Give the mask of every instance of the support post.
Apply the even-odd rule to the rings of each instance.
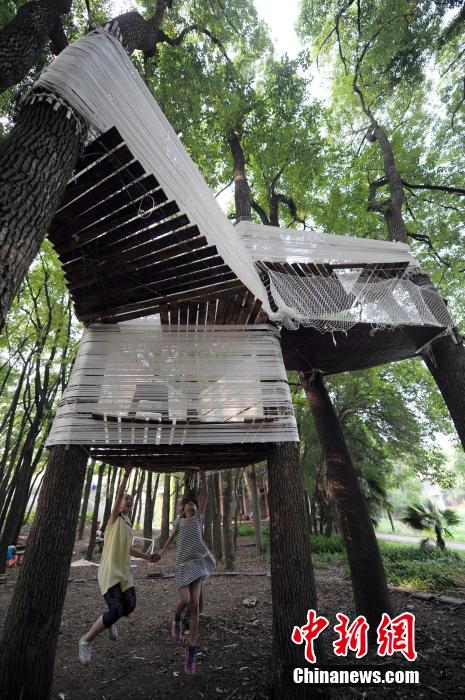
[[[273,615],[273,631],[271,677],[271,697],[276,698],[318,698],[323,697],[317,687],[298,685],[293,682],[293,668],[306,666],[303,647],[292,643],[291,636],[294,626],[302,626],[307,622],[307,610],[317,608],[316,589],[307,521],[303,475],[296,443],[283,443],[275,446],[268,461],[272,605]],[[315,647],[318,663],[323,662],[321,645],[317,641]]]
[[[46,473],[42,482],[36,517],[32,526],[24,558],[6,617],[3,637],[0,647],[0,687],[5,697],[26,700],[43,700],[49,697],[52,683],[55,655],[75,536],[87,460],[87,454],[78,446],[60,446],[51,447]]]

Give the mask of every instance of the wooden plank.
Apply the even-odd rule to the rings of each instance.
[[[170,282],[165,283],[157,289],[153,289],[153,284],[142,285],[130,289],[126,286],[121,284],[113,284],[111,280],[102,281],[102,286],[105,291],[105,308],[112,305],[120,306],[122,297],[129,303],[134,303],[149,298],[152,293],[158,293],[162,299],[166,296],[189,290],[199,289],[210,284],[229,281],[237,277],[226,264],[207,271],[203,270],[195,273],[172,278]],[[102,296],[102,287],[99,293],[95,292],[91,294],[85,289],[72,293],[72,297],[77,306],[83,304],[91,314],[101,308]]]
[[[105,318],[107,322],[116,322],[149,315],[153,313],[157,313],[161,306],[165,307],[173,303],[176,304],[184,300],[190,300],[199,299],[205,301],[215,300],[221,296],[228,296],[232,294],[234,290],[240,288],[245,291],[243,283],[240,280],[236,279],[226,283],[218,283],[206,286],[200,289],[195,289],[164,296],[153,297],[142,300],[136,303],[129,303],[113,308],[109,311],[103,308],[95,310],[91,312],[86,308],[84,304],[80,307],[76,304],[76,314],[79,320],[86,322],[91,322],[101,318]]]
[[[81,286],[89,286],[105,276],[111,279],[121,275],[125,277],[130,272],[144,269],[148,266],[164,263],[165,269],[177,255],[184,254],[186,250],[193,256],[188,259],[190,263],[200,257],[194,255],[194,251],[205,249],[207,241],[204,237],[198,237],[168,248],[154,251],[151,255],[132,261],[130,253],[122,252],[116,259],[112,260],[94,258],[86,254],[77,261],[73,261],[73,268],[69,270],[67,265],[64,269],[70,288],[77,288]]]
[[[56,248],[61,260],[65,262],[71,260],[75,257],[75,250],[92,241],[97,245],[96,239],[101,238],[99,245],[107,246],[120,241],[123,236],[127,237],[127,232],[131,231],[135,232],[142,228],[146,228],[151,224],[156,224],[179,212],[179,208],[175,201],[164,203],[144,219],[138,218],[133,221],[128,222],[128,215],[123,210],[113,217],[109,218],[87,230],[78,234],[71,236],[65,241],[58,245],[54,244]],[[71,256],[65,256],[69,251],[73,251]]]
[[[116,173],[105,179],[101,178],[97,179],[95,185],[85,190],[82,195],[63,205],[56,213],[60,221],[66,220],[66,217],[74,217],[89,209],[118,191],[143,177],[146,173],[138,161],[132,161],[128,166],[117,171]],[[93,173],[94,176],[99,173]]]
[[[124,141],[115,126],[111,128],[95,139],[87,146],[86,146],[78,160],[74,169],[76,175],[100,158],[105,155],[110,151],[114,149]]]
[[[123,285],[128,293],[137,289],[141,286],[148,287],[155,285],[162,287],[172,279],[185,279],[190,273],[195,280],[194,273],[201,272],[205,274],[212,268],[224,265],[223,259],[216,254],[216,249],[213,245],[207,248],[201,248],[199,252],[207,251],[205,257],[197,256],[192,251],[167,260],[150,264],[143,267],[128,264],[126,270],[124,263],[113,270],[110,266],[100,268],[89,261],[91,281],[85,276],[87,267],[83,267],[82,274],[73,273],[73,279],[68,281],[68,289],[78,298],[84,295],[90,300],[95,293],[95,287],[100,288],[104,283],[113,287]],[[177,265],[176,261],[182,259],[182,264]],[[226,271],[231,269],[226,266]]]
[[[62,202],[60,204],[61,209],[66,206],[77,198],[81,196],[90,189],[96,186],[105,179],[122,170],[126,166],[129,168],[131,164],[136,162],[128,148],[124,144],[115,151],[111,153],[93,167],[83,173],[76,179],[73,178],[67,185]]]
[[[138,215],[142,206],[149,209],[166,201],[167,197],[162,189],[155,189],[158,183],[154,176],[149,175],[136,182],[104,201],[99,203],[94,207],[80,214],[73,222],[73,229],[80,234],[104,218],[110,230],[113,218],[118,220],[122,213],[127,214],[125,220]]]

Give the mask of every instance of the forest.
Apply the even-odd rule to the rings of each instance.
[[[3,553],[0,562],[0,620],[4,626],[0,682],[9,698],[174,697],[181,691],[208,698],[331,697],[327,686],[304,686],[288,681],[293,667],[305,665],[302,647],[289,641],[294,625],[304,624],[307,609],[316,607],[332,620],[338,612],[365,616],[372,630],[385,614],[411,610],[416,614],[421,689],[403,685],[338,688],[342,697],[456,697],[465,693],[465,676],[460,659],[465,608],[465,324],[464,250],[465,6],[461,1],[295,0],[299,14],[288,53],[279,52],[261,8],[252,0],[141,0],[130,5],[100,0],[5,0],[0,10],[0,550],[16,545],[20,564],[10,568]],[[217,561],[217,573],[206,583],[201,602],[198,670],[189,687],[166,640],[174,596],[174,558],[135,567],[138,607],[121,634],[133,638],[105,660],[102,642],[98,661],[84,682],[77,655],[77,641],[100,607],[94,565],[100,562],[99,533],[107,529],[127,461],[106,461],[73,445],[47,445],[60,400],[71,378],[86,321],[74,309],[87,298],[64,275],[62,253],[51,233],[80,155],[99,135],[61,101],[35,100],[39,75],[65,48],[116,18],[129,58],[232,224],[246,221],[312,236],[316,232],[409,246],[420,267],[418,286],[429,284],[453,320],[403,360],[332,372],[287,369],[287,379],[300,443],[278,443],[267,458],[226,468],[207,465],[204,540]],[[150,553],[162,550],[196,476],[183,464],[160,470],[137,461],[126,486],[132,501],[133,534],[153,543]],[[337,665],[324,632],[315,647],[329,668]],[[372,648],[363,663],[385,669]],[[157,606],[151,631],[143,605]],[[95,299],[108,293],[96,272]],[[258,636],[255,650],[249,659],[251,635]],[[127,263],[113,258],[116,273]],[[391,659],[395,670],[404,667],[399,659]]]

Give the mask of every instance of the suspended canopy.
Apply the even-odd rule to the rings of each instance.
[[[121,464],[128,460],[156,469],[214,465],[223,468],[260,461],[266,457],[272,443],[299,440],[277,331],[269,326],[256,325],[246,329],[236,326],[219,328],[186,326],[172,331],[152,319],[110,325],[96,324],[85,330],[69,382],[60,403],[47,445],[76,444],[85,446],[92,456],[108,463]]]

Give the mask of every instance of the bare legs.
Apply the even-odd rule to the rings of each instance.
[[[95,637],[102,632],[105,628],[103,621],[103,615],[101,615],[92,626],[86,635],[83,636],[83,639],[88,642],[92,642]]]
[[[177,615],[181,616],[182,612],[186,606],[190,603],[189,630],[189,643],[191,646],[195,646],[197,637],[199,618],[199,605],[201,586],[201,580],[196,580],[188,586],[179,589],[180,598],[175,610]]]

